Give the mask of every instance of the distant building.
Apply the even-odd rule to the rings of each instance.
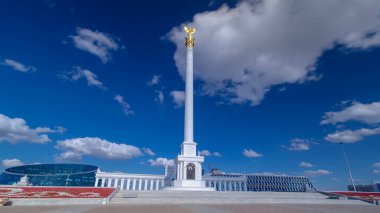
[[[356,191],[365,192],[380,192],[380,181],[377,181],[372,184],[364,185],[355,185]],[[347,187],[349,191],[354,191],[354,187],[352,185],[348,185]]]
[[[0,185],[10,185],[25,184],[35,186],[95,186],[95,175],[98,170],[97,166],[88,165],[80,164],[35,164],[33,165],[27,165],[7,168],[0,176]]]
[[[214,187],[218,191],[265,191],[288,192],[299,192],[314,191],[315,189],[313,185],[309,179],[305,177],[299,176],[274,175],[258,174],[227,173],[225,173],[218,169],[212,169],[209,173],[203,176],[203,178],[206,182],[206,186],[210,187]]]
[[[164,175],[149,174],[115,173],[103,172],[96,166],[80,164],[36,164],[7,168],[0,176],[0,185],[14,185],[18,184],[38,186],[81,186],[112,187],[119,188],[123,190],[160,190],[163,188],[172,186],[176,175],[176,167],[166,165]],[[208,187],[215,188],[216,191],[263,191],[286,192],[299,192],[314,191],[315,189],[313,185],[308,178],[300,176],[271,175],[259,174],[226,173],[218,169],[211,169],[209,173],[203,174],[202,179]],[[380,182],[376,185],[371,185],[371,189],[367,187],[366,190],[371,190],[375,187],[379,192]]]

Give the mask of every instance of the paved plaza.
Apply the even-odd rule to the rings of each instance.
[[[118,205],[96,206],[16,206],[0,207],[0,213],[26,213],[24,212],[32,213],[98,213],[102,212],[113,213],[117,213],[121,212],[126,213],[207,213],[307,213],[376,213],[380,212],[380,206],[340,205],[328,205],[282,204],[240,204],[218,205],[196,204],[183,204],[179,205]]]

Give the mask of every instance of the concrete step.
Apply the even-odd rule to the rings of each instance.
[[[111,199],[110,204],[187,204],[192,203],[207,204],[220,204],[229,203],[233,204],[244,203],[286,203],[309,204],[342,204],[347,205],[351,204],[356,205],[370,205],[364,202],[356,200],[341,199],[337,200],[327,199],[327,196],[314,192],[307,193],[291,192],[200,192],[188,191],[184,192],[178,191],[120,191]]]
[[[302,193],[298,192],[219,192],[221,191],[213,192],[202,192],[188,191],[184,192],[178,191],[139,191],[125,190],[121,190],[114,196],[122,196],[123,194],[136,195],[140,197],[173,197],[171,196],[178,197],[199,197],[197,196],[206,197],[212,197],[219,196],[217,197],[244,196],[242,197],[251,196],[253,197],[258,196],[262,197],[265,196],[271,196],[275,195],[278,197],[286,197],[290,196],[297,197],[306,197],[310,196],[311,197],[320,196],[324,197],[326,196],[315,192]]]
[[[31,206],[52,205],[104,205],[108,202],[107,198],[18,198],[14,199],[11,199],[12,204],[10,205],[15,206]]]
[[[110,204],[188,204],[192,203],[203,204],[240,204],[249,203],[254,204],[252,203],[259,204],[282,203],[305,204],[331,204],[354,205],[371,205],[364,202],[355,200],[334,200],[324,199],[326,200],[318,199],[269,199],[222,199],[218,198],[198,199],[194,199],[184,198],[180,199],[170,198],[153,198],[149,199],[129,198],[116,198],[111,200]]]

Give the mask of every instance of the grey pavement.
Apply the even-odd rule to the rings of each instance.
[[[365,206],[361,205],[342,205],[322,204],[318,205],[314,204],[221,204],[223,205],[217,204],[212,205],[206,204],[180,204],[176,205],[114,205],[92,206],[16,206],[0,207],[0,212],[3,213],[100,213],[104,212],[109,213],[169,213],[173,212],[174,213],[380,213],[380,206],[369,205]]]

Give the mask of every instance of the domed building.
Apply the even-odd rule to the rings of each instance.
[[[35,164],[31,165],[26,165],[7,168],[3,172],[0,176],[0,185],[15,185],[20,181],[22,177],[26,177],[28,181],[28,185],[37,186],[94,186],[95,182],[95,177],[96,173],[99,169],[97,166],[81,164]]]

